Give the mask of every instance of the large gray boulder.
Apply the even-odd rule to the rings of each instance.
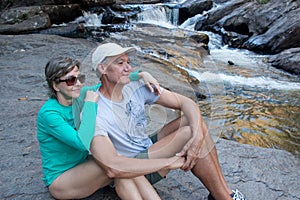
[[[278,54],[274,55],[270,57],[269,62],[272,66],[277,68],[282,69],[293,74],[300,75],[300,48],[292,48],[290,49],[284,50],[284,51]]]
[[[213,1],[211,0],[192,0],[190,1],[186,1],[181,5],[179,7],[179,19],[178,23],[180,24],[187,20],[189,18],[194,16],[198,14],[202,14],[203,12],[211,9],[213,5]]]
[[[70,4],[68,5],[49,5],[35,6],[21,7],[11,8],[3,11],[0,16],[0,34],[20,34],[25,33],[36,32],[42,29],[48,29],[51,25],[65,23],[73,20],[82,15],[82,10],[78,4]]]
[[[282,15],[270,25],[266,27],[266,31],[261,33],[257,33],[248,39],[248,41],[244,43],[244,47],[251,50],[260,52],[273,53],[277,53],[289,48],[298,47],[300,46],[300,14],[299,16],[300,10],[299,6],[297,9],[293,10]]]
[[[30,18],[20,22],[21,23],[8,24],[4,24],[0,26],[0,33],[3,34],[13,34],[28,33],[33,31],[37,31],[42,29],[46,29],[50,27],[51,26],[51,22],[49,17],[47,14],[43,13],[41,14],[35,15],[30,17]]]
[[[281,1],[271,0],[264,4],[258,3],[258,1],[235,0],[231,0],[208,12],[206,18],[202,18],[197,23],[195,27],[196,30],[207,30],[216,32],[223,35],[224,41],[232,47],[242,48],[246,48],[250,50],[265,53],[278,53],[286,49],[300,46],[300,37],[296,37],[300,32],[300,21],[299,12],[300,0],[285,0]]]

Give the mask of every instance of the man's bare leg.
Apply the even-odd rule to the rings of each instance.
[[[205,136],[206,148],[209,155],[210,156],[212,157],[219,175],[224,185],[227,189],[228,193],[230,194],[233,192],[232,191],[225,180],[218,158],[218,157],[215,145],[211,137],[208,133],[206,125],[204,126],[206,127],[202,127],[202,132],[206,132]],[[188,125],[188,121],[185,116],[182,116],[172,121],[162,128],[158,134],[158,139],[162,138],[167,135],[173,132],[179,128],[180,127],[186,126]]]
[[[171,122],[161,129],[158,134],[158,138],[159,142],[152,146],[155,148],[149,149],[149,157],[155,157],[159,156],[158,154],[162,155],[166,155],[165,151],[174,153],[174,147],[178,146],[178,141],[185,142],[179,146],[179,151],[177,148],[177,152],[179,152],[191,136],[188,133],[188,139],[185,136],[175,137],[173,131],[188,125],[187,119],[183,115],[183,117],[177,119]],[[231,194],[232,192],[228,186],[223,175],[220,164],[218,160],[217,154],[214,142],[212,140],[208,132],[206,125],[200,129],[202,135],[203,134],[205,139],[201,148],[202,150],[200,163],[204,162],[205,162],[209,163],[208,167],[213,166],[212,169],[214,177],[217,175],[218,182],[222,182],[222,186],[219,188],[225,188],[228,194]],[[195,168],[194,171],[197,177],[202,179],[207,178],[212,178],[208,176],[207,177],[201,178],[202,174],[198,173],[198,168]],[[204,166],[207,166],[203,163],[203,167],[199,168],[203,170]],[[167,150],[167,146],[173,146]],[[175,135],[180,132],[175,131]],[[209,189],[210,187],[208,184],[207,188]],[[175,154],[170,154],[173,155]],[[225,191],[221,189],[223,191]]]
[[[223,183],[224,187],[227,188],[227,191],[230,195],[232,192],[232,191],[228,185],[224,177],[220,164],[218,157],[216,148],[215,144],[212,139],[210,135],[207,130],[207,134],[205,134],[204,147],[205,148],[207,149],[202,156],[205,156],[207,154],[212,160],[215,166],[220,178]],[[201,158],[201,155],[200,156]]]
[[[206,125],[205,127],[201,127],[204,138],[204,141],[201,147],[201,151],[199,157],[200,157],[196,164],[195,165],[191,170],[196,177],[198,177],[211,193],[215,199],[224,199],[224,193],[230,194],[225,198],[230,199],[231,199],[230,195],[232,192],[228,186],[223,175],[217,156],[215,145],[211,138],[209,134]],[[218,188],[217,190],[214,188]]]

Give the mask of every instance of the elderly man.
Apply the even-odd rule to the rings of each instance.
[[[207,199],[218,199],[222,200],[239,199],[244,199],[243,195],[237,190],[233,191],[229,188],[223,176],[221,168],[219,163],[215,146],[210,136],[197,104],[190,99],[181,95],[162,88],[154,88],[158,95],[148,90],[144,83],[138,81],[130,82],[129,75],[132,69],[128,55],[136,52],[132,47],[125,48],[113,43],[106,43],[97,47],[92,57],[93,67],[100,79],[102,84],[98,91],[100,97],[98,103],[98,112],[96,120],[96,129],[94,137],[92,141],[90,150],[96,160],[102,167],[110,178],[130,178],[145,175],[151,183],[155,183],[164,177],[170,169],[180,168],[185,171],[191,170],[194,175],[206,186],[210,193]],[[166,125],[155,135],[151,139],[146,133],[146,126],[147,122],[145,112],[145,104],[154,104],[154,103],[170,108],[179,110],[183,112],[182,116]]]

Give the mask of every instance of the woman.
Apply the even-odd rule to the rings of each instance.
[[[52,196],[58,199],[68,199],[83,198],[92,194],[100,188],[110,184],[112,181],[89,154],[88,150],[94,134],[98,95],[94,92],[86,89],[81,92],[82,86],[86,77],[79,72],[80,63],[70,58],[64,58],[60,57],[52,60],[47,63],[45,70],[45,74],[50,93],[50,97],[41,108],[37,117],[37,136],[40,146],[44,175],[43,179]],[[120,179],[114,180],[118,195],[123,199],[159,199],[159,197],[153,188],[144,177],[138,177],[133,179]],[[145,82],[149,81],[157,85],[156,80],[148,73],[143,72],[141,73],[136,72],[131,79],[138,79],[140,76],[146,78]],[[73,109],[78,108],[82,111],[81,122],[78,124],[74,124]],[[77,101],[75,107],[73,104],[73,99],[84,98],[84,101]],[[87,88],[98,87],[98,85]],[[78,102],[81,102],[81,106]]]

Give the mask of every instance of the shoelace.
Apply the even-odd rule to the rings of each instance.
[[[233,189],[234,196],[233,194],[233,198],[232,196],[233,200],[245,200],[244,196],[241,192],[236,189],[235,192]]]

